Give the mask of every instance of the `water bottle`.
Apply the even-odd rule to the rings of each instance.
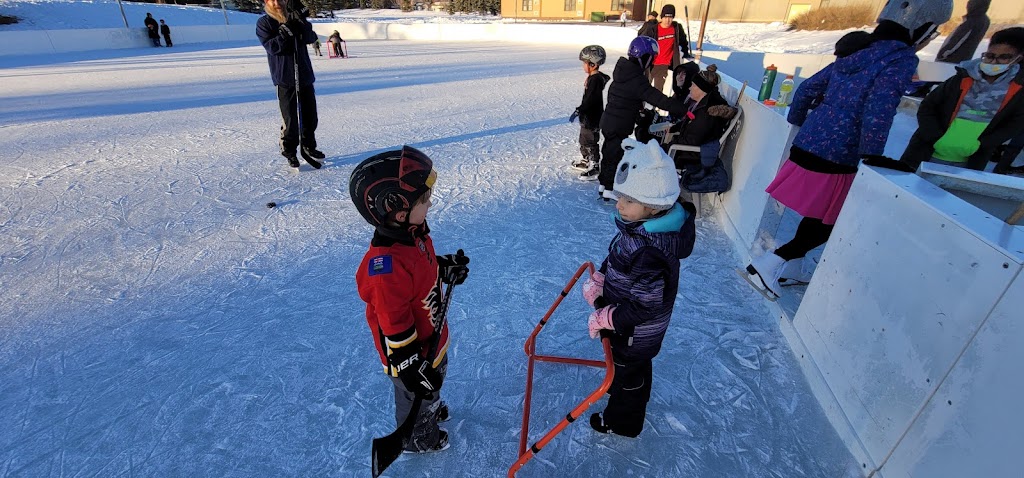
[[[777,101],[777,107],[786,107],[791,103],[795,84],[793,75],[787,75],[783,82],[781,83],[779,95]]]
[[[770,97],[772,92],[777,74],[777,68],[773,63],[770,66],[766,68],[762,79],[762,83],[757,100],[762,102]]]

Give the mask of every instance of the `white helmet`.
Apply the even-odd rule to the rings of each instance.
[[[950,19],[953,9],[953,0],[888,0],[882,9],[877,20],[879,22],[886,20],[892,21],[906,28],[910,33],[914,44],[920,43],[925,39],[929,39],[935,30]]]

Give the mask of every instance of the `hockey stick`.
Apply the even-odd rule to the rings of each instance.
[[[416,395],[409,413],[399,427],[393,432],[385,437],[373,439],[371,449],[371,470],[373,478],[376,478],[401,455],[412,434],[418,413],[422,405],[423,397]],[[454,284],[450,284],[447,289],[440,310],[439,319],[434,329],[434,334],[426,358],[431,359],[436,354],[440,339],[440,335],[447,318],[447,314]],[[457,254],[463,255],[461,248]]]
[[[323,165],[307,154],[304,149],[303,142],[301,95],[298,54],[300,47],[306,49],[305,43],[300,37],[305,35],[305,27],[301,35],[297,34],[294,37],[293,66],[295,89],[295,95],[297,120],[299,132],[299,145],[298,149],[304,160],[316,169],[320,169]],[[287,8],[291,11],[294,7],[290,1]]]
[[[692,40],[688,15],[688,7],[684,5],[684,16],[687,26],[687,33],[686,31],[688,42],[688,49],[692,57],[693,55],[693,51],[691,47],[691,42]]]

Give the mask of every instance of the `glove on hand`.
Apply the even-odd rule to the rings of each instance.
[[[284,23],[279,26],[279,31],[281,36],[287,39],[294,37],[294,33],[287,23]]]
[[[462,284],[468,276],[469,270],[467,266],[470,261],[469,257],[465,255],[463,250],[459,249],[456,254],[441,255],[437,256],[437,260],[439,268],[439,274],[443,283],[454,285]]]
[[[589,305],[596,308],[595,301],[603,295],[604,279],[605,278],[604,274],[598,271],[594,271],[586,280],[583,285],[582,290],[583,296]]]
[[[570,116],[569,118],[569,122],[572,123],[577,119],[580,113],[578,106]]]
[[[429,361],[422,358],[419,353],[419,343],[413,342],[408,345],[392,351],[388,358],[390,364],[397,372],[399,378],[407,390],[419,396],[428,397],[441,387],[442,380],[439,372],[432,367]]]
[[[864,165],[886,168],[904,172],[912,173],[916,171],[909,165],[900,161],[887,157],[879,155],[862,155]]]
[[[598,338],[601,329],[606,329],[614,331],[614,327],[612,321],[612,315],[615,308],[614,306],[607,306],[597,310],[590,315],[588,321],[588,325],[589,333],[591,338]]]

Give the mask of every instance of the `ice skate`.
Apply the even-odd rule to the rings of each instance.
[[[601,196],[605,202],[617,201],[617,197],[615,194],[612,190],[603,190],[605,191],[601,191]]]
[[[778,282],[781,287],[800,286],[807,285],[811,279],[813,272],[806,267],[808,258],[798,258],[786,262],[783,268]]]
[[[300,164],[295,154],[290,154],[292,155],[285,154],[286,159],[290,167],[295,168],[299,168]]]
[[[415,442],[409,444],[410,448],[406,448],[402,453],[411,454],[418,454],[431,453],[441,451],[448,449],[450,445],[448,433],[445,429],[441,428],[439,431],[439,437],[438,441],[434,446],[423,448],[419,448]]]
[[[571,164],[571,168],[582,173],[587,171],[591,169],[591,162],[586,159],[580,159],[574,160]]]
[[[780,288],[779,281],[786,261],[773,253],[767,253],[755,259],[744,269],[737,269],[736,272],[769,301],[776,301],[780,295]]]
[[[592,181],[597,180],[599,175],[600,171],[599,167],[595,165],[590,165],[590,168],[586,171],[580,174],[578,178],[582,181]]]

